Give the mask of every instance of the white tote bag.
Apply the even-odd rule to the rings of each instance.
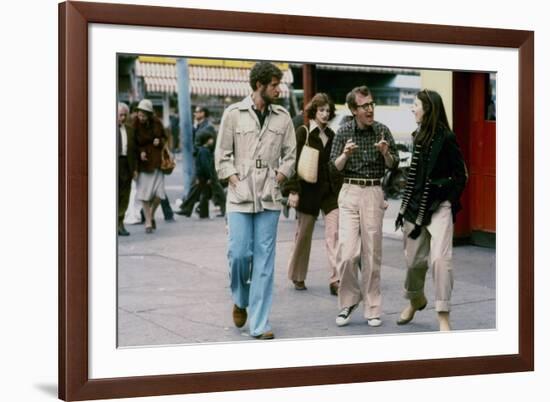
[[[304,125],[303,127],[306,129],[306,141],[302,149],[299,160],[297,169],[297,173],[300,178],[305,181],[309,183],[316,183],[318,178],[318,170],[319,150],[309,146],[309,131],[308,127]]]

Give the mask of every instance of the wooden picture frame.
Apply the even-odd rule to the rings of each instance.
[[[66,2],[59,5],[59,398],[66,400],[82,400],[285,387],[512,372],[533,371],[534,365],[534,32],[526,31],[342,19],[130,5]],[[92,23],[295,35],[342,38],[385,40],[409,42],[451,44],[514,48],[519,50],[519,97],[518,101],[519,123],[519,258],[518,262],[519,342],[517,354],[507,355],[317,366],[118,378],[90,379],[88,369],[89,358],[88,237],[88,25]]]

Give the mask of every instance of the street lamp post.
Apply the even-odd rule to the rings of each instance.
[[[179,58],[176,63],[178,87],[178,104],[180,120],[180,139],[182,154],[183,177],[184,195],[183,199],[185,199],[192,184],[192,180],[195,174],[193,153],[194,149],[192,129],[191,105],[189,79],[189,68],[186,58]]]

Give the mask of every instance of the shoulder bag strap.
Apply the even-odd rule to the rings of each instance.
[[[306,131],[306,140],[305,145],[309,146],[309,130],[308,128],[305,124],[301,127],[304,127]]]

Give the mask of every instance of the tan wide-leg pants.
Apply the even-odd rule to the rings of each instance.
[[[453,286],[452,263],[452,250],[453,222],[450,202],[446,201],[439,206],[432,216],[430,224],[422,228],[420,236],[413,240],[407,236],[414,229],[414,225],[406,220],[403,227],[404,233],[404,248],[407,268],[407,272],[404,286],[405,297],[410,300],[424,296],[425,277],[429,264],[431,265],[435,289],[435,311],[440,312],[449,312],[451,295]]]
[[[338,201],[340,213],[339,227],[338,264],[338,271],[340,275],[340,285],[338,297],[339,308],[347,307],[358,303],[363,299],[364,309],[364,317],[367,319],[380,317],[382,312],[382,297],[380,288],[382,249],[382,230],[384,211],[384,200],[382,188],[378,186],[372,186],[366,187],[349,184],[344,184],[340,192]],[[359,278],[359,254],[361,261],[361,278]]]
[[[308,269],[311,248],[312,236],[316,219],[313,215],[302,213],[298,213],[298,219],[295,237],[295,244],[288,265],[288,279],[295,281],[305,281]],[[325,246],[329,264],[329,283],[338,281],[338,277],[336,267],[336,259],[338,239],[338,220],[339,214],[338,209],[334,209],[328,214],[324,216],[325,226]]]

